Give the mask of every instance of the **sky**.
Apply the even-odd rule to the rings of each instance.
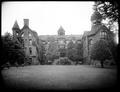
[[[2,35],[3,35],[7,32],[12,33],[12,28],[14,24],[14,23],[16,19],[21,30],[22,26],[23,28],[24,23],[23,19],[29,19],[29,27],[33,30],[35,30],[38,34],[39,35],[57,35],[57,31],[61,25],[65,30],[66,34],[67,35],[81,35],[85,32],[83,31],[90,31],[91,27],[91,23],[90,19],[93,12],[93,6],[94,2],[88,1],[82,2],[84,1],[78,1],[74,2],[72,1],[66,2],[50,1],[42,2],[44,1],[38,2],[27,2],[23,1],[25,2],[3,2],[2,5]]]

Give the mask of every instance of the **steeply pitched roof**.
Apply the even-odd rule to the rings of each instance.
[[[99,24],[100,25],[96,25],[92,26],[91,31],[85,31],[83,35],[83,37],[88,36],[95,35],[98,31],[99,33],[100,29],[108,31],[108,29],[105,25]]]
[[[27,28],[27,29],[31,29],[27,26],[22,26],[24,27],[20,30],[22,31]]]
[[[58,31],[65,31],[61,25]]]
[[[13,28],[15,28],[20,29],[18,24],[17,21],[18,20],[16,20],[13,26]]]
[[[89,35],[96,34],[99,30],[100,32],[100,29],[104,30],[108,30],[106,26],[101,24],[97,25],[92,26],[91,30],[89,34]]]
[[[58,34],[61,35],[65,34],[65,31],[61,25],[60,28],[58,30]]]

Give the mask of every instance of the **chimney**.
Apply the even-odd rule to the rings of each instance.
[[[24,19],[24,26],[29,26],[29,19]]]

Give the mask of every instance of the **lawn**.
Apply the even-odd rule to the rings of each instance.
[[[11,67],[10,69],[6,69],[2,71],[2,73],[6,86],[9,87],[20,89],[38,89],[36,90],[43,89],[65,89],[63,90],[69,89],[67,90],[74,89],[97,89],[113,87],[115,85],[116,81],[117,73],[116,69],[100,68],[96,68],[91,66],[85,65],[76,65],[78,66],[72,65],[69,66],[65,65],[45,65],[39,65],[35,66],[30,66],[15,68],[17,67]]]

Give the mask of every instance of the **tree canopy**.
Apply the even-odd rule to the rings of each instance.
[[[45,64],[45,58],[46,60],[45,55],[45,48],[43,42],[42,44],[42,40],[41,40],[37,37],[36,36],[36,41],[33,42],[33,45],[36,46],[37,53],[37,57],[40,63],[41,64]]]
[[[109,50],[108,43],[104,40],[102,39],[98,41],[92,46],[90,53],[90,58],[94,60],[98,60],[103,63],[106,59],[110,59],[112,55],[110,49]],[[102,64],[102,66],[103,66],[103,65]]]
[[[117,27],[118,28],[118,24],[117,26],[118,22],[119,15],[118,10],[118,2],[113,1],[107,2],[109,1],[95,1],[94,8],[94,10],[99,12],[102,16],[103,20],[106,20],[107,23],[105,23],[106,25],[110,30],[111,31],[112,30],[113,31],[118,31]],[[117,29],[113,30],[113,26],[115,28],[116,26],[116,28]],[[114,24],[117,23],[116,25]]]
[[[78,42],[74,43],[71,41],[68,43],[67,50],[67,57],[71,60],[77,63],[77,62],[82,60],[83,58],[83,50],[82,43],[76,43]]]
[[[108,18],[112,20],[110,21],[118,21],[118,3],[114,1],[113,2],[101,1],[96,1],[94,6],[96,7],[93,9],[97,8],[97,11],[100,12],[100,13],[103,17],[104,19]]]
[[[17,42],[17,41],[13,39],[13,37],[10,33],[6,33],[3,37],[2,35],[2,52],[3,50],[2,54],[4,54],[2,56],[1,65],[5,64],[7,62],[11,63],[9,64],[14,64],[16,62],[19,64],[23,64],[24,63],[24,59],[25,55],[24,52],[23,47],[20,46],[23,46],[18,43]]]
[[[46,51],[46,56],[47,60],[54,61],[55,58],[56,60],[59,56],[58,49],[58,44],[55,42],[50,42]]]

